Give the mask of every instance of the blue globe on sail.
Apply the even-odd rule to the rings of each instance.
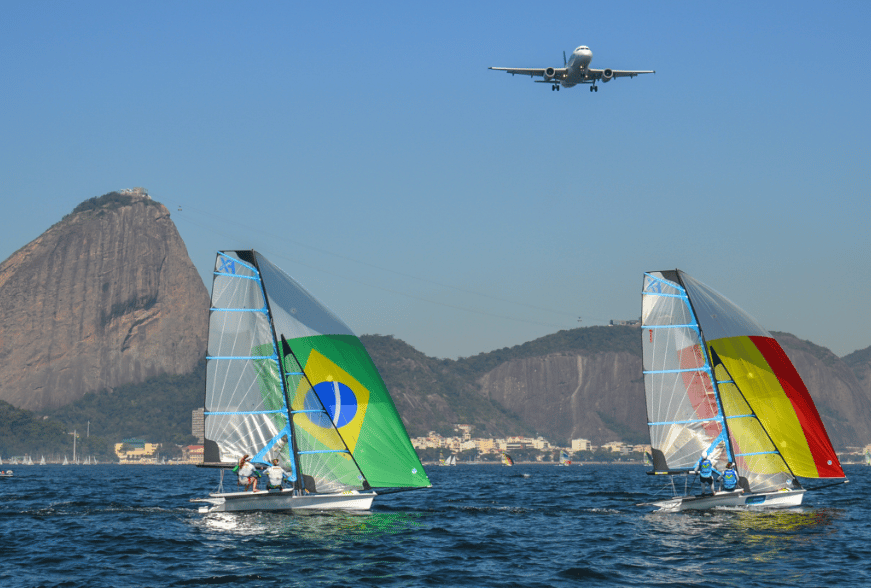
[[[358,410],[358,405],[356,396],[350,388],[340,382],[327,381],[316,384],[313,389],[314,395],[310,389],[304,400],[305,410],[319,410],[322,404],[329,416],[319,413],[308,413],[309,418],[313,424],[323,428],[331,428],[333,423],[338,428],[345,426],[353,420]]]

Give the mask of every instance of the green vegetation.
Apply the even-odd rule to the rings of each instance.
[[[49,413],[54,418],[64,423],[68,430],[75,428],[80,432],[84,431],[90,422],[90,431],[111,440],[113,445],[126,438],[143,438],[150,442],[183,445],[192,444],[197,441],[191,434],[191,413],[195,409],[203,406],[205,382],[205,359],[201,359],[195,371],[185,375],[164,375],[149,379],[142,383],[122,386],[112,391],[106,390],[99,393],[88,393],[78,401]]]
[[[7,459],[11,456],[22,456],[26,454],[36,457],[37,461],[42,454],[48,456],[68,452],[72,456],[73,441],[71,436],[67,434],[65,425],[55,420],[40,417],[32,412],[16,408],[4,401],[0,401],[0,457]]]

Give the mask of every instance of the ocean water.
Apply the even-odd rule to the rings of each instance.
[[[202,515],[189,500],[216,489],[219,472],[187,466],[15,466],[15,478],[0,478],[0,587],[257,586],[355,587],[364,586],[471,586],[504,587],[606,586],[858,586],[871,584],[871,505],[871,467],[847,466],[851,483],[807,494],[802,508],[785,511],[724,510],[659,515],[635,504],[651,499],[663,482],[645,475],[645,466],[558,466],[547,465],[427,467],[434,488],[378,497],[369,513],[226,513]]]

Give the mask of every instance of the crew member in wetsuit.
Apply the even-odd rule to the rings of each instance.
[[[723,472],[720,479],[722,484],[722,489],[726,491],[733,491],[738,487],[739,477],[733,462],[729,462],[726,468]]]
[[[283,486],[283,482],[286,474],[279,464],[278,458],[273,458],[272,463],[273,465],[266,469],[267,480],[267,490],[280,490]]]
[[[257,489],[257,479],[260,477],[254,465],[250,462],[249,455],[245,454],[240,460],[235,469],[238,473],[239,484],[245,487],[246,492],[250,487],[255,493]]]
[[[704,453],[696,465],[696,469],[699,473],[702,490],[702,495],[709,494],[713,495],[713,473],[721,474],[713,467],[712,463],[708,458],[707,454]]]

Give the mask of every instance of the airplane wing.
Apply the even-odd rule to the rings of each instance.
[[[610,79],[611,77],[615,78],[622,77],[635,77],[640,74],[655,73],[655,70],[638,71],[622,70],[616,70],[606,69],[604,70],[588,69],[588,77],[597,79],[598,80],[604,77]],[[605,75],[605,72],[610,72],[610,75]]]
[[[526,75],[533,76],[548,77],[551,79],[562,80],[567,74],[567,68],[512,68],[490,67],[491,70],[504,71],[513,75]],[[552,70],[553,74],[549,76],[546,76],[546,72],[550,73],[549,70]]]

